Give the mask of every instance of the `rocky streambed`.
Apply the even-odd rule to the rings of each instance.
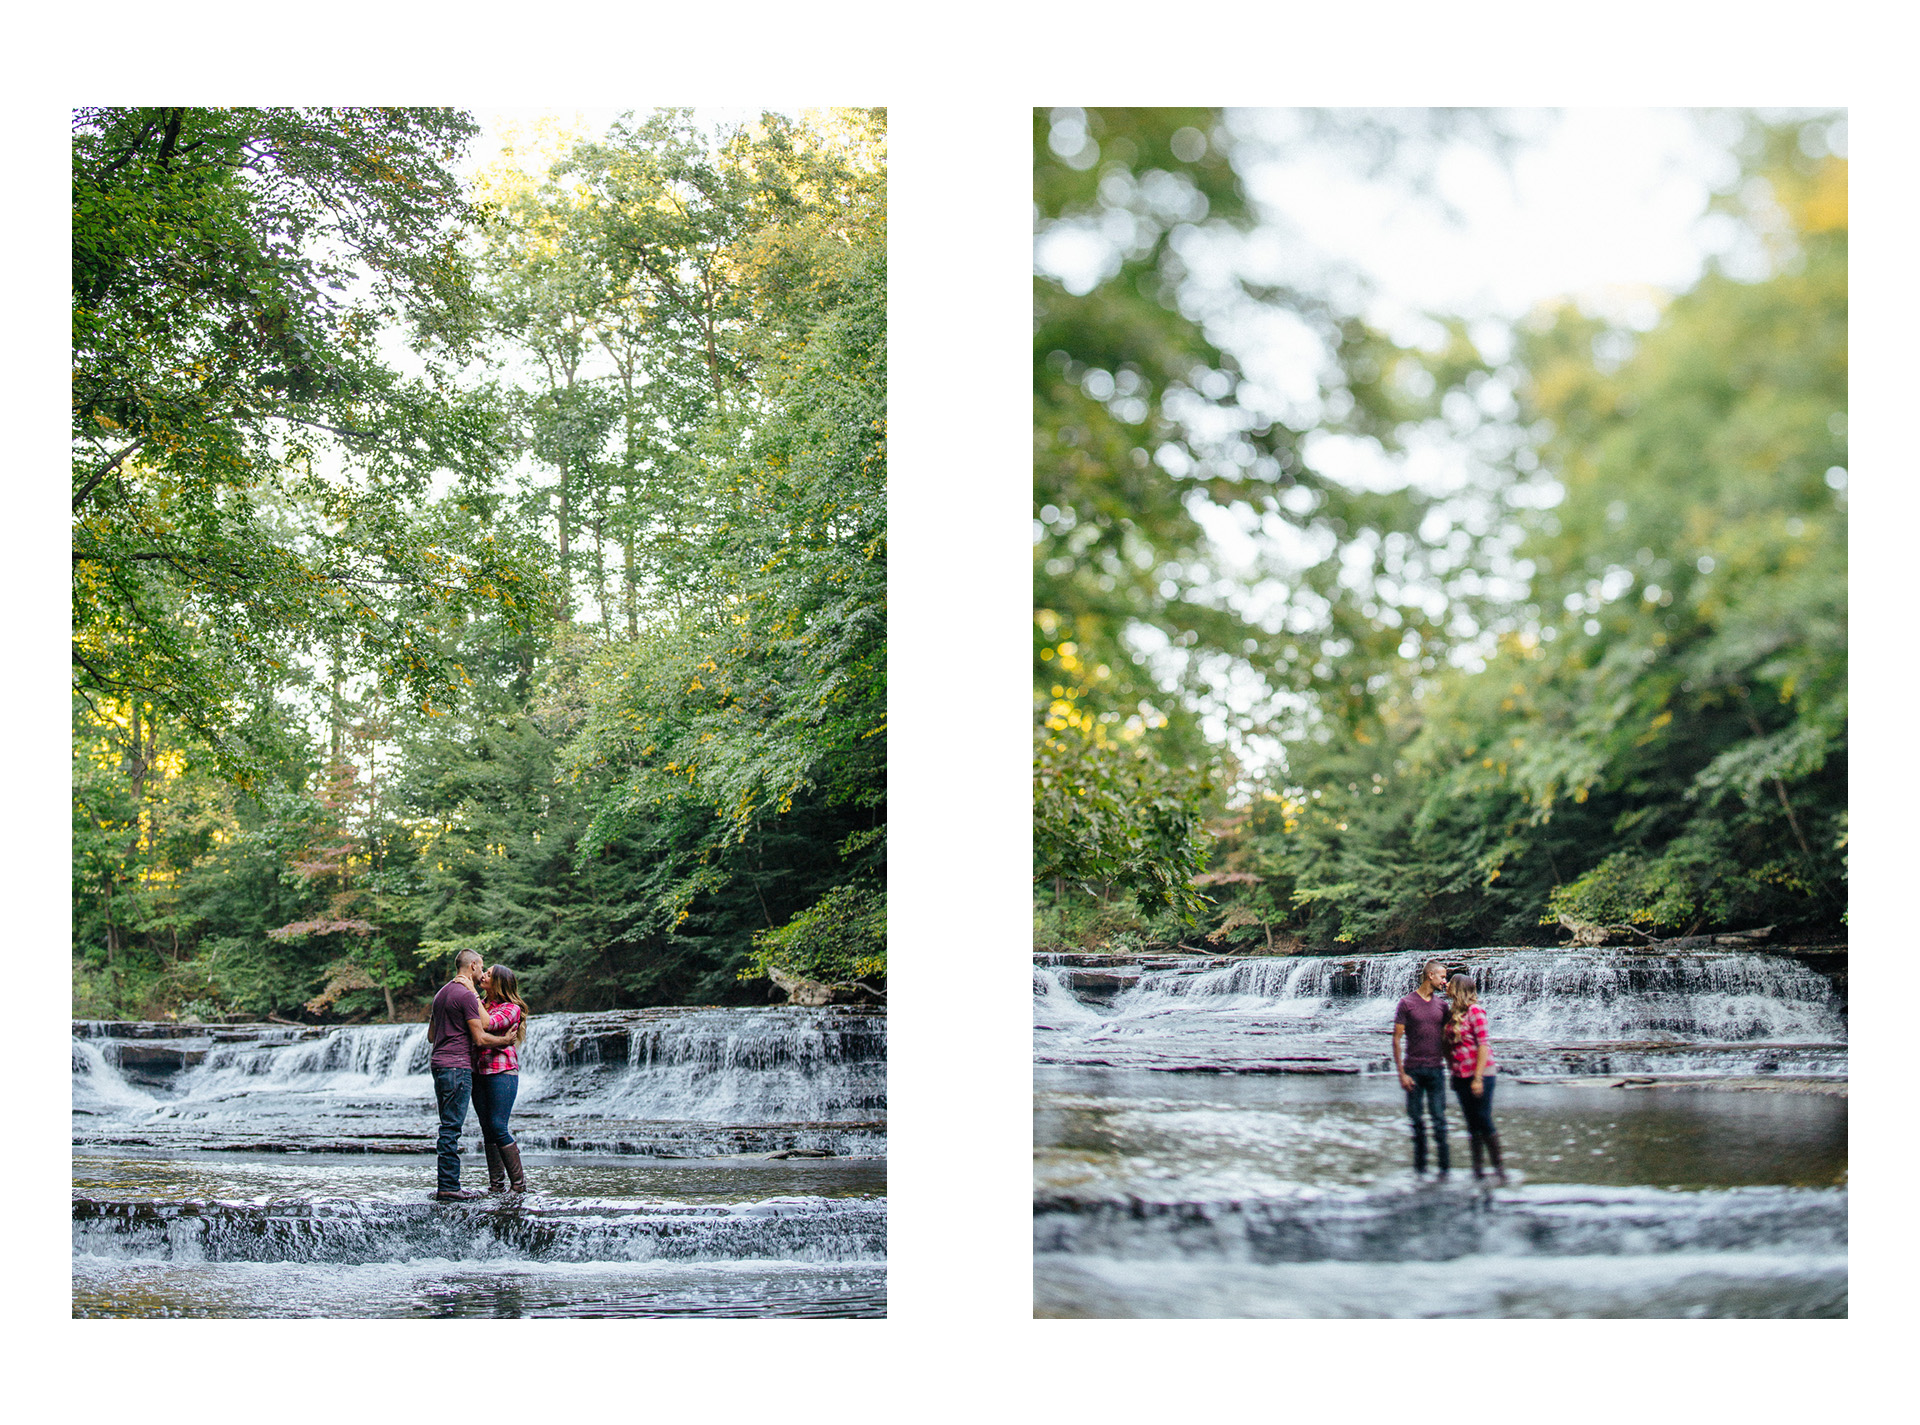
[[[514,1124],[533,1193],[524,1199],[430,1203],[437,1118],[423,1025],[345,1027],[132,1025],[77,1020],[73,1040],[75,1315],[784,1315],[885,1315],[886,1012],[826,1005],[809,1008],[657,1010],[536,1016],[523,1052]],[[475,1120],[470,1117],[463,1149],[468,1187],[486,1185]]]

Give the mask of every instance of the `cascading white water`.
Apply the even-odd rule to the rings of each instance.
[[[1676,1070],[1760,1068],[1779,1059],[1767,1046],[1791,1046],[1803,1072],[1844,1071],[1845,1014],[1826,979],[1790,959],[1749,953],[1652,954],[1603,950],[1512,950],[1454,953],[1474,974],[1491,1021],[1497,1055],[1505,1045],[1551,1048],[1631,1044],[1608,1059],[1613,1072],[1639,1068],[1631,1053],[1658,1053]],[[1202,961],[1141,970],[1137,982],[1113,995],[1110,1005],[1084,1003],[1073,991],[1084,972],[1067,965],[1035,965],[1035,1044],[1042,1062],[1097,1062],[1176,1067],[1297,1059],[1317,1051],[1379,1069],[1397,1000],[1411,989],[1428,955],[1415,953],[1349,958],[1252,959],[1226,965]],[[1582,1063],[1561,1057],[1560,1069],[1579,1071]]]
[[[537,1015],[530,1024],[512,1121],[529,1189],[462,1202],[428,1201],[442,1165],[436,1162],[437,1106],[423,1024],[336,1027],[74,1023],[74,1315],[883,1315],[885,1310],[886,1017],[882,1010],[784,1007],[777,1009],[673,1009]],[[468,1113],[462,1137],[462,1183],[475,1190],[487,1182],[477,1113]]]
[[[791,1009],[744,1010],[685,1010],[638,1021],[628,1029],[624,1057],[586,1073],[569,1046],[576,1041],[577,1025],[561,1015],[545,1026],[538,1020],[522,1053],[523,1102],[563,1101],[570,1115],[675,1122],[828,1122],[879,1118],[885,1115],[884,1019],[876,1017],[797,1014]]]
[[[98,1114],[105,1113],[149,1112],[157,1105],[153,1095],[126,1082],[116,1066],[109,1062],[99,1046],[90,1039],[76,1036],[72,1044],[72,1062],[73,1108],[76,1113]]]
[[[424,1024],[344,1027],[316,1040],[222,1045],[211,1050],[196,1071],[191,1071],[182,1086],[186,1100],[209,1099],[266,1087],[417,1092],[428,1076],[430,1052]]]
[[[516,1114],[541,1113],[573,1120],[621,1119],[696,1124],[866,1123],[886,1117],[885,1017],[869,1013],[781,1009],[713,1009],[536,1015],[523,1048]],[[295,1120],[312,1126],[348,1114],[362,1127],[382,1113],[414,1116],[434,1099],[424,1024],[341,1027],[319,1038],[228,1043],[206,1038],[169,1038],[138,1050],[180,1066],[161,1090],[149,1094],[128,1084],[114,1067],[114,1057],[132,1046],[75,1026],[75,1108],[92,1114],[176,1119],[216,1128]]]

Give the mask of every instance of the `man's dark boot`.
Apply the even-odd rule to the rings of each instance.
[[[457,1189],[441,1189],[432,1194],[433,1200],[440,1201],[464,1201],[482,1198],[486,1195],[473,1190]]]
[[[489,1141],[484,1146],[488,1169],[489,1183],[487,1191],[491,1193],[501,1193],[505,1191],[507,1183],[506,1173],[501,1149]]]
[[[1473,1177],[1477,1180],[1484,1176],[1484,1155],[1482,1139],[1477,1135],[1470,1135],[1470,1146]]]
[[[1422,1120],[1416,1118],[1411,1121],[1413,1141],[1414,1170],[1416,1174],[1424,1174],[1427,1166],[1427,1145],[1425,1125]]]
[[[523,1194],[527,1191],[518,1144],[500,1145],[498,1151],[503,1161],[511,1187],[511,1192],[515,1194]]]

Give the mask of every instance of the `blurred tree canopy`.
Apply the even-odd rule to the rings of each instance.
[[[1045,267],[1034,279],[1034,646],[1037,878],[1133,891],[1148,905],[1193,907],[1188,881],[1205,863],[1205,839],[1195,832],[1213,755],[1201,730],[1202,710],[1222,715],[1221,689],[1238,678],[1264,695],[1242,730],[1266,729],[1304,708],[1345,720],[1364,715],[1407,639],[1437,648],[1444,638],[1413,578],[1428,503],[1412,491],[1386,495],[1356,489],[1315,469],[1305,445],[1312,429],[1365,435],[1395,450],[1407,425],[1434,415],[1442,392],[1395,380],[1401,369],[1481,365],[1459,332],[1443,361],[1399,346],[1314,287],[1257,281],[1234,268],[1230,241],[1256,220],[1231,154],[1237,141],[1217,109],[1053,109],[1034,112],[1036,243],[1095,244],[1104,264],[1085,289]],[[1212,329],[1225,308],[1250,302],[1292,315],[1318,344],[1323,360],[1318,413],[1309,424],[1246,402],[1242,362]],[[1287,526],[1320,552],[1267,585],[1281,601],[1255,614],[1244,597],[1247,575],[1224,562],[1208,526],[1219,521],[1266,530]],[[1405,132],[1501,137],[1492,117],[1470,110],[1382,119],[1338,112],[1315,116],[1318,129],[1375,167]],[[1401,581],[1353,580],[1347,550],[1380,550],[1391,536]],[[1127,782],[1155,788],[1145,799],[1110,794]],[[1131,814],[1148,803],[1161,807],[1154,821]]]
[[[1523,602],[1449,593],[1448,607],[1394,658],[1357,630],[1349,652],[1330,652],[1301,684],[1321,712],[1289,732],[1282,762],[1212,802],[1210,869],[1194,878],[1215,943],[1433,946],[1671,935],[1772,925],[1804,935],[1837,929],[1845,912],[1845,657],[1846,163],[1826,142],[1835,114],[1747,119],[1734,146],[1742,171],[1715,204],[1739,222],[1765,275],[1713,266],[1644,333],[1617,328],[1569,306],[1534,314],[1514,335],[1516,459],[1507,477],[1549,497],[1519,502],[1525,539],[1511,556],[1531,572]],[[1349,589],[1345,628],[1371,619],[1397,639],[1413,621],[1383,617],[1384,601]],[[1473,629],[1500,629],[1468,648],[1448,623],[1463,608]],[[1036,583],[1037,618],[1063,599],[1043,570]],[[1472,362],[1436,371],[1435,389],[1472,376]],[[1048,791],[1037,789],[1036,847],[1044,844]],[[1398,531],[1417,528],[1420,499],[1408,495]],[[1249,659],[1265,660],[1272,643],[1249,639]],[[1061,935],[1065,921],[1043,916],[1042,934]],[[1269,681],[1287,686],[1284,660]],[[1352,698],[1360,673],[1370,697]]]

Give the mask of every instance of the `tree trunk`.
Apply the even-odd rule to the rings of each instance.
[[[570,501],[568,465],[564,458],[559,463],[560,480],[557,492],[558,526],[557,552],[560,581],[559,623],[570,625],[572,601],[570,544],[569,532],[572,515]]]
[[[635,563],[637,557],[634,536],[629,532],[624,539],[624,594],[627,631],[629,638],[638,640],[638,618],[637,585]]]

